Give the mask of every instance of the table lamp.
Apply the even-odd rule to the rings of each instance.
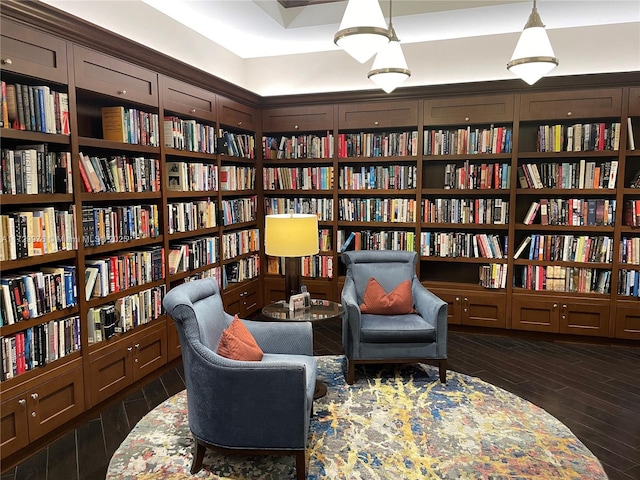
[[[277,214],[265,216],[265,253],[270,256],[285,257],[285,298],[288,303],[291,296],[300,292],[300,257],[313,255],[318,253],[318,223],[317,216],[312,214]]]

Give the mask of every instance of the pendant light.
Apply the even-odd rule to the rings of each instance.
[[[383,89],[386,93],[390,93],[412,75],[410,70],[409,70],[400,44],[392,24],[392,1],[390,0],[389,7],[389,24],[388,28],[390,36],[390,41],[378,52],[371,69],[368,73],[368,77],[377,85]]]
[[[533,8],[513,53],[511,60],[507,65],[507,69],[526,82],[530,85],[532,85],[556,67],[559,63],[555,55],[547,34],[536,7],[536,0],[533,0]]]
[[[334,43],[343,49],[360,63],[365,63],[385,45],[389,42],[389,34],[378,0],[349,0],[339,30],[334,37]]]

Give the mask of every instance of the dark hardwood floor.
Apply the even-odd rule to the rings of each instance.
[[[492,334],[450,331],[448,345],[449,369],[480,378],[522,397],[541,407],[564,423],[599,458],[611,480],[640,479],[640,347],[538,340]],[[35,453],[24,462],[2,474],[1,480],[104,480],[110,457],[135,424],[149,411],[166,399],[184,388],[181,365],[169,369],[147,383],[139,390],[111,404],[89,421],[64,435],[44,449]],[[339,323],[315,327],[315,354],[322,355],[342,353]]]

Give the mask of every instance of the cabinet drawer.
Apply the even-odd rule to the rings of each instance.
[[[224,97],[218,96],[219,114],[219,123],[226,126],[253,132],[256,128],[258,121],[256,110],[250,107],[235,101],[228,99]]]
[[[530,120],[564,120],[594,118],[599,119],[609,117],[617,117],[621,116],[622,94],[622,89],[595,89],[593,90],[582,90],[567,92],[554,92],[523,94],[521,98],[520,119],[525,121]]]
[[[162,77],[162,82],[164,109],[173,112],[186,115],[191,118],[197,118],[214,122],[216,118],[216,94],[168,77]]]
[[[417,127],[418,117],[418,104],[414,101],[406,101],[404,102],[377,102],[346,104],[339,105],[338,110],[339,114],[338,127],[340,130],[347,129],[373,129],[395,127]]]
[[[640,116],[640,87],[630,87],[629,102],[629,116]]]
[[[424,119],[424,126],[439,125],[458,125],[503,122],[512,122],[514,113],[514,95],[483,95],[458,98],[449,98],[425,100],[423,105]]]
[[[269,109],[262,112],[262,118],[263,132],[282,132],[293,133],[299,131],[304,132],[329,130],[333,130],[334,120],[334,109],[332,105],[320,106],[296,107]]]
[[[118,59],[75,45],[74,50],[74,56],[76,83],[77,87],[122,99],[123,101],[158,107],[158,90],[156,73]]]
[[[58,38],[15,23],[3,18],[1,21],[2,69],[8,71],[31,76],[63,84],[68,82],[66,42]]]
[[[640,302],[636,301],[618,301],[616,309],[615,338],[640,340]]]

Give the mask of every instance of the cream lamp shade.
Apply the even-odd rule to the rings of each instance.
[[[390,93],[397,87],[410,77],[411,73],[408,67],[400,44],[391,24],[389,28],[392,34],[391,41],[378,52],[374,61],[371,69],[368,74],[368,78],[370,79],[387,93]]]
[[[318,221],[316,215],[308,214],[276,214],[265,216],[265,253],[270,256],[289,257],[299,257],[317,254],[319,250],[318,243]]]
[[[338,32],[334,36],[334,43],[343,49],[360,63],[365,63],[385,45],[389,42],[389,33],[378,0],[349,0]]]

